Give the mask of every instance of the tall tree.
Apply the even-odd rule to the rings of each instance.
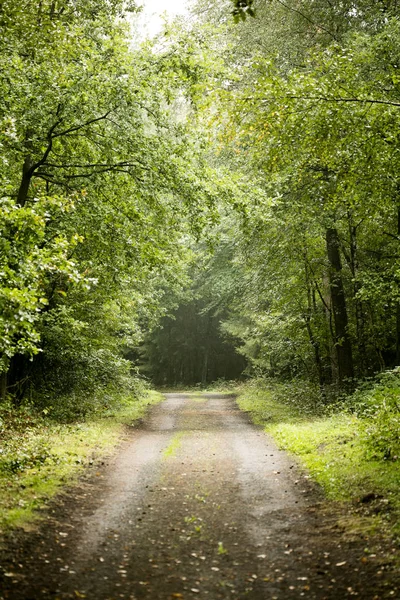
[[[2,250],[0,276],[1,341],[0,356],[4,390],[14,393],[38,372],[37,383],[45,372],[54,372],[53,383],[82,366],[81,373],[100,364],[110,372],[129,367],[121,358],[129,345],[137,345],[143,329],[169,307],[161,304],[167,288],[177,289],[184,284],[186,254],[183,236],[198,235],[207,223],[216,219],[215,200],[219,194],[217,176],[208,166],[201,132],[189,130],[186,114],[201,86],[202,73],[207,71],[206,60],[198,60],[196,43],[183,47],[171,41],[164,50],[150,43],[132,50],[126,2],[96,0],[78,3],[38,1],[27,6],[3,1],[1,8],[1,151]]]

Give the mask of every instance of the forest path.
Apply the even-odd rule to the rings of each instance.
[[[340,600],[355,597],[366,600],[396,597],[384,577],[378,558],[365,558],[365,541],[348,541],[336,524],[336,516],[325,508],[317,493],[284,453],[279,451],[261,430],[250,423],[246,414],[240,411],[231,397],[206,393],[197,397],[181,394],[168,394],[165,401],[152,409],[144,423],[134,430],[116,455],[53,505],[50,520],[39,531],[13,535],[4,559],[8,575],[4,579],[0,598],[18,600],[86,598],[90,600],[146,599],[159,600],[203,598],[208,599],[290,600],[303,598]]]

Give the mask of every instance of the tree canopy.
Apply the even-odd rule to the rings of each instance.
[[[0,5],[0,366],[3,398],[9,393],[16,403],[29,395],[38,406],[52,405],[59,394],[79,411],[83,392],[95,404],[107,401],[109,391],[135,382],[138,368],[162,383],[195,382],[254,373],[315,379],[322,388],[351,388],[355,378],[368,376],[400,361],[399,241],[400,237],[399,128],[400,94],[399,62],[400,32],[398,3],[393,0],[329,2],[322,0],[193,2],[190,17],[169,25],[156,39],[133,43],[137,5],[119,0],[38,0],[18,4],[5,0]]]

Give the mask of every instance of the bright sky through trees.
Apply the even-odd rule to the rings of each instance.
[[[162,26],[162,19],[161,15],[165,14],[170,18],[180,14],[185,14],[187,10],[187,4],[186,0],[170,0],[166,1],[162,0],[144,0],[142,4],[143,5],[142,22],[145,32],[152,36],[156,35],[160,30]]]

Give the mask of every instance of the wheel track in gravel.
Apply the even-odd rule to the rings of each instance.
[[[305,598],[312,600],[340,600],[350,598],[373,600],[399,597],[392,573],[387,575],[380,557],[365,559],[364,540],[348,540],[337,526],[337,517],[286,454],[278,450],[271,440],[238,409],[233,398],[216,394],[205,394],[197,398],[182,394],[168,394],[165,402],[153,408],[141,426],[133,430],[108,465],[91,475],[53,504],[46,524],[33,533],[15,533],[9,540],[1,562],[9,577],[3,577],[0,599],[35,600],[86,598],[90,600],[145,599],[159,600],[203,598],[208,599],[291,600]]]

